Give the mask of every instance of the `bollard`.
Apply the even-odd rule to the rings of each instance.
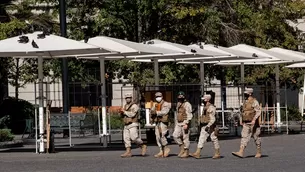
[[[55,141],[54,130],[51,130],[50,135],[49,148],[48,152],[51,153],[55,153]]]

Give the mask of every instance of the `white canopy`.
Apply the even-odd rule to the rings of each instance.
[[[145,58],[149,58],[153,57],[157,55],[161,56],[166,55],[182,55],[185,53],[181,51],[170,50],[165,48],[154,47],[140,43],[124,40],[109,37],[103,36],[98,36],[93,38],[89,38],[87,43],[98,47],[107,49],[113,51],[120,53],[118,54],[111,54],[105,55],[93,54],[79,55],[75,56],[78,58],[89,59],[99,59],[100,56],[103,56],[108,60],[114,59],[113,60],[124,58],[127,58],[134,59],[138,57]]]
[[[296,63],[294,64],[292,64],[284,67],[288,68],[305,68],[305,63]]]
[[[38,68],[39,90],[39,135],[39,140],[36,141],[39,142],[39,152],[44,152],[44,122],[43,118],[44,114],[43,99],[43,58],[62,57],[66,57],[71,55],[80,54],[91,54],[96,53],[105,54],[114,53],[109,50],[77,41],[54,35],[50,34],[46,34],[42,32],[35,32],[31,34],[27,34],[2,40],[0,42],[0,57],[31,57],[38,58]]]
[[[259,48],[244,44],[238,44],[240,45],[233,46],[228,49],[232,49],[246,52],[250,53],[254,53],[258,55],[259,56],[270,57],[268,58],[259,59],[251,60],[244,60],[228,61],[224,61],[217,64],[219,65],[241,65],[239,64],[243,63],[246,65],[259,65],[276,64],[293,62],[300,61],[305,61],[305,58],[295,53],[288,53],[285,51],[275,51],[278,49],[271,49],[267,50],[265,49]],[[286,52],[287,53],[282,53],[282,52]]]
[[[152,39],[154,40],[147,41],[146,44],[150,44],[152,46],[156,47],[160,47],[172,50],[184,52],[187,54],[194,54],[197,56],[232,56],[228,53],[222,52],[210,50],[202,49],[198,47],[194,47],[180,44],[174,43],[169,42],[156,39]]]
[[[246,58],[253,57],[257,57],[252,53],[250,53],[242,51],[226,48],[227,47],[218,46],[211,44],[206,44],[200,43],[198,44],[193,44],[188,46],[193,47],[197,47],[207,50],[218,52],[229,54],[232,56],[244,57]]]
[[[65,57],[70,55],[79,54],[103,53],[111,53],[111,50],[109,50],[95,46],[79,42],[74,40],[68,39],[63,37],[50,34],[51,35],[45,35],[44,39],[38,37],[44,32],[33,32],[35,33],[27,34],[10,38],[0,41],[0,57],[45,57],[49,58],[52,57]],[[22,36],[26,39],[28,39],[28,43],[19,43],[20,37]]]

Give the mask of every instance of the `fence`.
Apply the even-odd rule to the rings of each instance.
[[[106,106],[122,106],[124,103],[124,94],[128,92],[132,92],[136,101],[138,102],[145,117],[145,104],[148,102],[153,101],[155,92],[159,91],[163,93],[165,100],[172,103],[172,108],[174,111],[177,94],[180,91],[184,91],[186,94],[189,101],[193,107],[194,113],[194,117],[191,123],[192,127],[191,131],[192,135],[196,135],[198,132],[198,125],[197,121],[199,113],[200,106],[201,84],[179,84],[137,87],[130,85],[132,84],[116,83],[107,83],[106,87],[107,99]],[[227,135],[239,135],[240,129],[238,126],[238,119],[240,115],[240,111],[239,110],[242,103],[242,92],[240,86],[227,86],[223,87],[219,85],[206,85],[204,88],[205,91],[213,91],[215,94],[214,102],[216,106],[217,110],[216,116],[217,120],[217,125],[221,128],[220,133]],[[260,119],[262,123],[263,131],[270,132],[274,132],[278,127],[276,124],[277,119],[276,112],[276,91],[274,86],[257,85],[255,86],[246,86],[254,89],[254,97],[258,100],[262,107],[262,115]],[[100,106],[100,83],[88,83],[84,85],[80,83],[70,83],[70,106],[81,106],[93,110],[89,107]],[[288,107],[298,106],[298,90],[292,90],[284,87],[280,89],[280,101],[282,126],[280,127],[281,131],[294,130],[296,131],[303,130],[303,123],[295,122],[297,119],[291,118],[291,113]],[[107,130],[112,135],[116,135],[116,140],[121,139],[120,135],[122,130],[119,123],[120,119],[113,118],[114,113],[108,113],[107,118],[108,127]],[[45,88],[47,97],[51,99],[57,97],[51,95],[61,94],[61,90],[52,90],[52,85],[49,89]],[[97,133],[96,129],[92,134],[96,140]],[[74,135],[72,131],[72,137],[80,137],[78,132]],[[170,127],[170,133],[173,133],[173,124]],[[142,119],[143,123],[145,123],[145,119]],[[89,137],[88,133],[85,137]],[[89,113],[88,111],[83,113]]]

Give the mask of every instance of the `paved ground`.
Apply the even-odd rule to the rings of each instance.
[[[156,146],[150,146],[148,152],[148,157],[139,157],[140,149],[133,149],[134,157],[122,159],[118,156],[123,153],[122,145],[115,146],[109,150],[93,147],[84,151],[64,151],[64,149],[58,149],[59,152],[54,154],[37,154],[30,152],[18,152],[18,148],[10,152],[0,151],[0,171],[7,172],[21,171],[28,172],[53,172],[57,171],[70,172],[109,172],[123,171],[156,172],[166,172],[170,171],[175,172],[207,171],[212,172],[272,172],[305,172],[305,134],[299,134],[297,135],[280,135],[267,137],[263,137],[263,158],[259,159],[254,158],[255,150],[253,139],[246,150],[246,158],[240,159],[232,156],[230,152],[238,150],[240,139],[220,140],[222,159],[217,160],[210,159],[213,152],[211,142],[208,142],[203,150],[202,159],[195,159],[191,158],[185,159],[181,159],[176,156],[178,149],[177,145],[170,145],[172,152],[171,157],[164,159],[159,159],[153,158],[153,154],[157,153],[158,149]],[[191,151],[195,150],[196,143],[192,142]]]

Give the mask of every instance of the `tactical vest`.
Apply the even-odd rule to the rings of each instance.
[[[178,105],[178,109],[177,120],[179,123],[185,121],[183,120],[187,120],[187,116],[185,106],[184,108],[185,103],[186,102],[182,103],[179,103]]]
[[[243,107],[242,120],[244,122],[250,122],[252,121],[254,117],[256,112],[255,111],[253,106],[252,108],[253,102],[254,104],[255,99],[251,99],[253,100],[249,100],[245,103],[244,103]]]
[[[203,112],[200,118],[200,123],[202,124],[206,124],[210,122],[210,113],[212,112],[208,112],[209,107],[214,105],[208,105],[210,106],[206,106],[203,110]]]
[[[157,119],[156,117],[155,122],[161,122],[165,123],[168,122],[168,114],[166,114],[162,116],[157,116]],[[155,110],[157,111],[161,111],[163,103],[165,102],[163,100],[162,103],[159,103],[155,104]]]
[[[129,117],[125,115],[123,119],[125,125],[127,125],[133,123],[138,122],[138,113],[135,113],[137,114],[133,117]],[[125,104],[124,109],[126,111],[130,112],[131,110],[130,111],[131,107],[135,104],[131,103],[130,105]]]

